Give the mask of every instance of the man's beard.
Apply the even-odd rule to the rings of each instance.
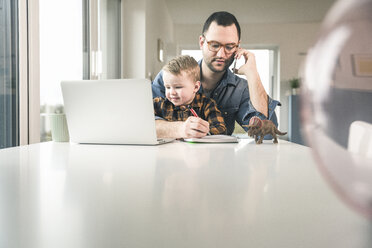
[[[227,59],[225,60],[225,64],[223,68],[224,69],[217,69],[211,64],[215,61],[222,58],[216,57],[212,58],[210,62],[209,61],[205,61],[208,63],[206,63],[209,69],[213,72],[223,72],[227,70],[233,62],[234,58],[234,55],[232,55]]]

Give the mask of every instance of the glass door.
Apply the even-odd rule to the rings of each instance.
[[[13,146],[17,146],[19,143],[19,80],[18,73],[19,69],[18,58],[18,2],[11,0],[0,0],[0,149]]]

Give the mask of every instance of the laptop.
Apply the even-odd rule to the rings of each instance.
[[[155,145],[167,143],[175,139],[157,139],[151,87],[151,82],[146,79],[110,79],[108,80],[87,80],[65,81],[61,82],[62,93],[69,132],[70,141],[76,143],[101,144],[118,144],[141,145]]]

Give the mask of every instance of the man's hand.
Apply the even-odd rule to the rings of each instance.
[[[183,127],[182,134],[183,132],[182,138],[200,138],[206,136],[209,131],[209,123],[201,118],[197,117],[190,116],[183,124],[182,129]]]
[[[240,59],[243,55],[245,59],[245,64],[240,67],[241,68],[235,69],[235,73],[239,74],[240,75],[245,75],[253,73],[257,73],[258,74],[257,70],[256,63],[255,55],[252,53],[242,48],[239,48],[236,53],[235,56],[236,59]]]
[[[245,64],[239,68],[235,69],[235,73],[237,73],[241,75],[245,75],[247,79],[251,102],[257,111],[268,117],[268,99],[267,94],[263,86],[259,75],[257,69],[255,55],[245,49],[239,48],[235,54],[235,58],[238,59],[244,56],[245,60]]]

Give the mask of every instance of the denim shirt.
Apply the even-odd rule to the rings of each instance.
[[[251,117],[256,116],[263,120],[267,119],[271,120],[277,127],[278,125],[276,115],[274,111],[277,105],[281,106],[281,103],[268,97],[268,118],[264,115],[256,110],[252,104],[250,98],[247,80],[239,77],[231,72],[229,69],[225,73],[215,89],[211,92],[210,97],[216,101],[219,109],[222,113],[227,127],[227,134],[230,135],[233,133],[236,120],[239,125],[248,125]],[[152,90],[153,98],[158,97],[165,97],[165,89],[162,75],[164,71],[160,71],[152,83]],[[204,93],[201,86],[198,93]],[[272,136],[264,137],[270,139]],[[198,65],[201,67],[201,60]],[[242,128],[247,131],[246,127]],[[162,119],[158,117],[155,119]]]

